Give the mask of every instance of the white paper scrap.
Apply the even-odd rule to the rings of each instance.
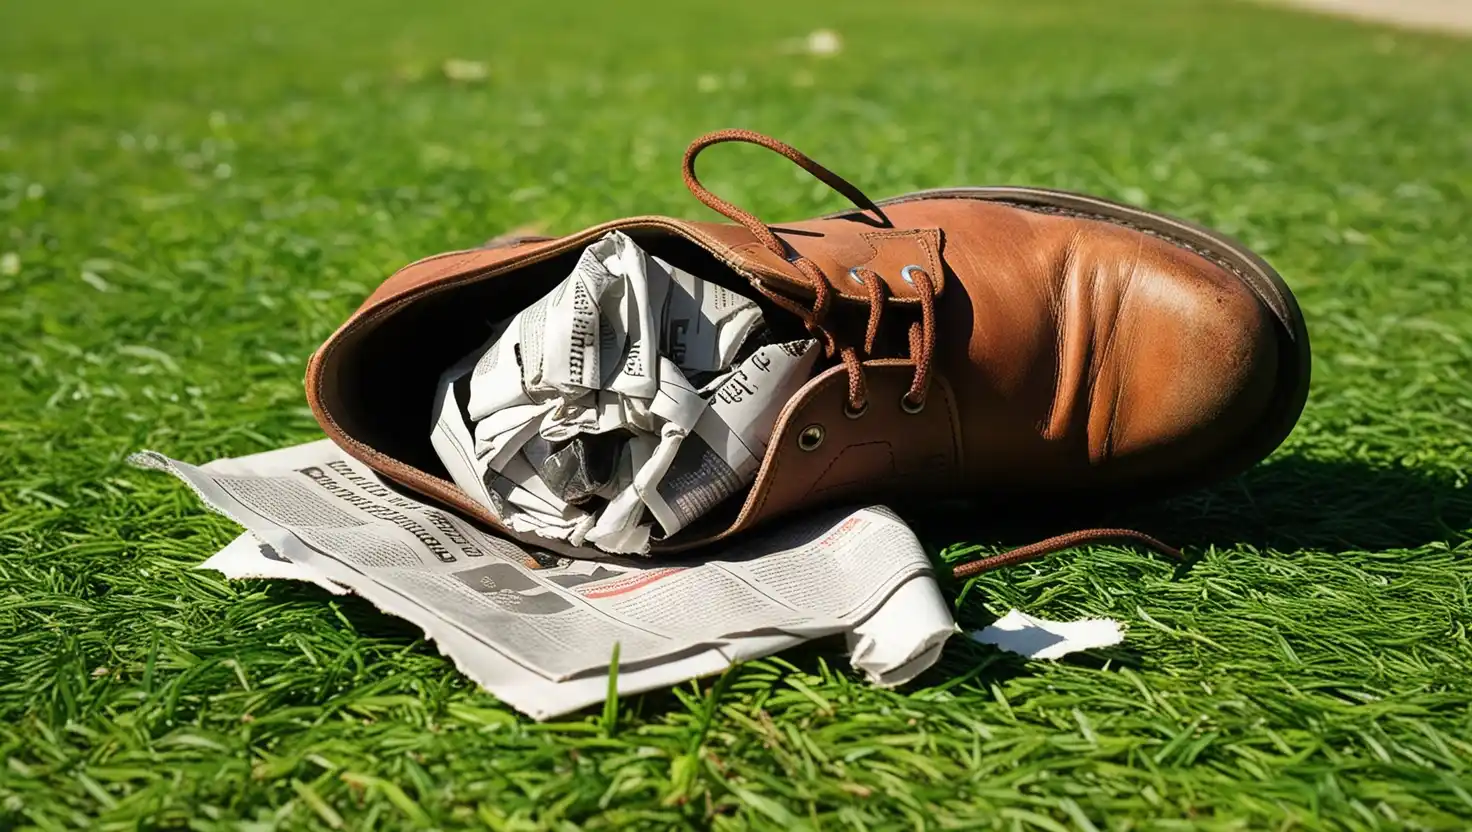
[[[1123,642],[1123,632],[1118,622],[1112,619],[1087,619],[1070,622],[1060,622],[1034,617],[1013,609],[1003,617],[987,627],[969,634],[973,640],[1036,659],[1057,659],[1075,652],[1115,645]]]

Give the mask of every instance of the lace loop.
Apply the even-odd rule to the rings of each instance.
[[[886,289],[885,285],[878,275],[863,267],[857,267],[851,271],[859,275],[867,275],[867,278],[861,280],[868,293],[870,309],[865,332],[864,350],[865,354],[872,354],[877,340],[884,305],[886,298]]]
[[[701,184],[695,172],[695,160],[701,151],[712,145],[728,142],[738,142],[754,144],[782,155],[846,198],[857,207],[875,215],[885,227],[893,227],[883,211],[858,188],[786,143],[753,131],[741,129],[729,129],[711,132],[696,139],[687,149],[683,160],[682,171],[686,186],[703,204],[748,228],[765,245],[780,257],[787,260],[792,254],[786,244],[752,214],[718,197]]]
[[[893,227],[881,209],[859,189],[789,145],[753,131],[735,129],[712,132],[697,139],[686,149],[682,170],[686,186],[703,204],[745,227],[766,248],[795,267],[813,292],[812,308],[807,308],[756,281],[756,290],[783,309],[799,317],[807,328],[823,345],[827,359],[837,354],[845,367],[849,382],[845,413],[856,419],[867,407],[867,387],[861,358],[853,347],[839,345],[834,335],[824,324],[832,303],[832,290],[825,274],[812,260],[796,252],[769,227],[752,214],[715,195],[700,182],[695,171],[695,159],[706,147],[725,142],[742,142],[758,145],[785,157],[851,201],[859,209],[873,213],[885,227]],[[911,385],[904,399],[908,413],[923,409],[929,383],[935,343],[935,286],[930,276],[921,266],[911,265],[903,269],[900,278],[914,286],[921,305],[922,320],[909,328],[910,360],[916,365]],[[863,346],[864,355],[872,355],[878,338],[883,309],[887,300],[885,282],[870,269],[856,266],[848,275],[866,288],[870,307]]]
[[[936,335],[935,291],[932,279],[926,271],[916,266],[910,266],[905,269],[910,281],[915,285],[920,299],[922,316],[921,321],[910,328],[910,355],[915,364],[915,371],[908,397],[922,408],[928,393],[930,373],[935,351]]]

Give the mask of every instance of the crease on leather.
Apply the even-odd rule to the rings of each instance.
[[[1124,277],[1122,286],[1117,295],[1105,344],[1099,355],[1099,363],[1091,381],[1089,398],[1092,403],[1099,377],[1109,365],[1115,344],[1119,342],[1120,323],[1124,309],[1136,284],[1144,242],[1143,238],[1138,240],[1128,271]],[[1116,370],[1115,387],[1110,405],[1110,414],[1102,442],[1100,462],[1107,461],[1112,455],[1116,417],[1124,379]]]
[[[1084,366],[1088,368],[1081,389],[1081,400],[1077,404],[1077,409],[1082,411],[1085,449],[1092,459],[1092,439],[1089,435],[1090,420],[1092,415],[1091,407],[1098,385],[1099,374],[1103,365],[1099,355],[1110,345],[1118,310],[1117,304],[1113,310],[1115,318],[1110,321],[1109,333],[1105,338],[1102,348],[1097,342],[1099,301],[1101,283],[1100,274],[1102,266],[1095,261],[1089,270],[1088,300],[1088,318],[1096,322],[1086,336],[1088,357]],[[1072,415],[1078,420],[1080,414],[1076,412]]]
[[[1117,388],[1111,408],[1109,426],[1106,432],[1105,443],[1105,459],[1113,458],[1119,404],[1121,397],[1120,392],[1128,388],[1132,366],[1132,362],[1127,362],[1120,372],[1116,381]],[[1136,330],[1136,325],[1133,321],[1127,325],[1127,331],[1121,338],[1133,344],[1133,337]],[[1121,303],[1125,302],[1122,296]]]
[[[1087,406],[1093,391],[1094,374],[1092,370],[1097,364],[1097,346],[1093,327],[1080,334],[1075,331],[1086,327],[1063,326],[1063,337],[1060,342],[1067,353],[1059,359],[1060,374],[1059,393],[1054,402],[1067,407],[1061,415],[1055,413],[1055,421],[1066,417],[1066,423],[1061,425],[1050,424],[1047,437],[1054,440],[1062,436],[1079,420],[1081,410],[1087,420]],[[1096,316],[1099,264],[1076,259],[1064,288],[1065,300],[1077,320],[1091,320]],[[1069,377],[1069,384],[1065,390],[1061,374],[1069,365],[1081,368]]]
[[[1064,369],[1064,356],[1069,328],[1067,313],[1071,294],[1065,289],[1075,265],[1082,229],[1075,229],[1064,246],[1063,259],[1060,270],[1061,280],[1056,284],[1060,287],[1056,296],[1050,298],[1049,309],[1057,328],[1054,337],[1054,374],[1053,391],[1046,414],[1038,427],[1040,435],[1047,440],[1055,438],[1057,432],[1052,428],[1062,392]]]
[[[950,424],[950,433],[952,441],[952,455],[951,466],[953,470],[965,470],[965,450],[962,439],[963,431],[954,393],[944,375],[938,374],[932,379],[932,385],[938,385],[945,402]]]

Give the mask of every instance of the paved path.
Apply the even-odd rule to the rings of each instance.
[[[1285,4],[1318,10],[1327,13],[1410,27],[1472,34],[1472,0],[1282,0]]]

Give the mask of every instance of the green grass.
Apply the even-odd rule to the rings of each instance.
[[[288,1],[88,3],[7,2],[0,10],[0,750],[0,828],[146,828],[665,827],[1120,829],[1457,829],[1472,823],[1472,488],[1472,43],[1225,3],[890,1],[595,4],[547,1],[362,4],[336,12]],[[902,691],[874,690],[851,675],[837,645],[821,644],[674,690],[537,726],[480,692],[408,627],[358,600],[267,582],[229,583],[191,568],[237,532],[171,479],[130,469],[124,455],[146,446],[197,462],[316,438],[300,387],[306,357],[380,279],[405,261],[527,224],[565,231],[631,212],[707,216],[679,185],[679,154],[697,133],[745,125],[789,140],[878,196],[949,184],[1033,184],[1089,191],[1192,217],[1244,238],[1285,273],[1308,313],[1317,357],[1312,398],[1296,433],[1268,463],[1218,489],[1119,518],[1184,545],[1195,563],[1181,570],[1136,551],[1100,545],[946,588],[968,628],[1016,607],[1045,616],[1113,615],[1131,627],[1123,648],[1056,664],[1026,662],[957,639],[936,669]],[[702,166],[715,190],[775,221],[839,207],[820,185],[758,150],[719,149]],[[937,515],[919,531],[946,558],[1024,541],[1027,533],[981,511]],[[846,49],[830,60],[789,53],[783,43],[822,26],[841,33]],[[451,84],[439,69],[451,57],[485,62],[483,83]]]

